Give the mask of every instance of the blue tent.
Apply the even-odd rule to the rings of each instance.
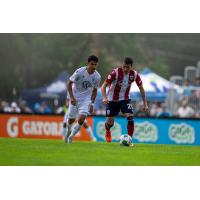
[[[28,105],[32,108],[33,108],[34,104],[37,102],[47,101],[56,99],[63,100],[63,102],[66,98],[66,83],[69,78],[69,74],[65,71],[61,73],[60,73],[56,79],[51,83],[48,86],[31,89],[22,90],[20,94],[20,97],[24,100],[26,100]]]

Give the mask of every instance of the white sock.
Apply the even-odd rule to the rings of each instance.
[[[86,129],[87,133],[89,134],[91,138],[93,138],[93,134],[92,130],[90,126],[89,125]]]
[[[78,123],[77,122],[74,126],[70,136],[73,136],[77,134],[80,130],[82,126],[83,125],[81,125]]]
[[[66,123],[66,127],[67,128],[63,127],[63,135],[67,134],[66,133],[67,131],[67,133],[71,132],[71,130],[72,124],[69,124],[68,113],[67,111],[64,116],[63,124],[64,123]]]
[[[67,120],[67,123],[65,128],[64,126],[62,130],[62,134],[64,137],[67,133],[68,136],[71,131],[72,124],[69,124]],[[66,123],[65,121],[64,123]]]
[[[67,131],[70,132],[71,132],[71,130],[72,124],[69,124],[69,121],[67,119]]]
[[[68,112],[66,112],[64,116],[64,120],[63,121],[64,123],[68,123]]]

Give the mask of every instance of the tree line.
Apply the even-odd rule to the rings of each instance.
[[[169,78],[170,74],[181,74],[184,66],[195,64],[198,60],[198,52],[200,52],[200,38],[199,34],[133,34],[129,33],[123,34],[92,34],[88,33],[48,34],[39,34],[31,33],[27,34],[15,33],[10,34],[0,34],[0,78],[1,82],[0,87],[0,98],[8,99],[12,98],[14,87],[18,95],[20,90],[29,88],[33,88],[46,85],[52,81],[60,72],[67,70],[70,74],[74,71],[76,67],[86,64],[88,55],[95,54],[100,58],[98,71],[102,74],[103,79],[112,68],[120,64],[125,56],[130,56],[134,58],[136,68],[139,72],[145,66],[150,68],[164,77]]]

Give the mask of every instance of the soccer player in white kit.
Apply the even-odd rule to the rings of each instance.
[[[74,73],[69,79],[68,83],[67,84],[67,88],[69,95],[70,100],[68,112],[67,131],[66,135],[65,136],[65,140],[67,143],[71,143],[74,136],[78,133],[86,118],[89,113],[93,113],[94,108],[94,104],[97,94],[97,89],[99,86],[101,80],[101,76],[100,75],[96,70],[97,65],[98,63],[98,59],[96,56],[92,55],[88,57],[88,61],[87,65],[77,69]],[[78,115],[78,119],[76,123],[75,123],[73,127],[72,126],[76,119],[77,113]]]
[[[85,120],[82,126],[83,126],[88,134],[92,140],[92,141],[96,141],[96,139],[93,133],[92,129],[88,123],[86,118]],[[68,116],[68,112],[66,111],[64,117],[63,124],[63,128],[62,135],[65,136],[67,131]],[[69,99],[69,95],[67,95],[66,106],[67,106],[67,110],[68,110],[70,100]]]

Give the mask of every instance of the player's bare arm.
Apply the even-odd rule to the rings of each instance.
[[[143,112],[148,112],[148,105],[147,104],[146,97],[143,85],[140,85],[139,88],[142,98],[144,106],[143,110],[145,111]]]
[[[102,85],[101,89],[103,98],[103,102],[104,104],[108,104],[109,103],[106,93],[106,88],[108,84],[105,80],[104,83]]]
[[[77,100],[75,98],[73,94],[72,87],[73,82],[69,80],[67,83],[67,89],[70,97],[71,103],[72,105],[76,105],[77,104]]]
[[[97,88],[93,88],[92,94],[91,97],[91,102],[89,112],[92,113],[93,113],[94,109],[94,104],[97,94]]]

